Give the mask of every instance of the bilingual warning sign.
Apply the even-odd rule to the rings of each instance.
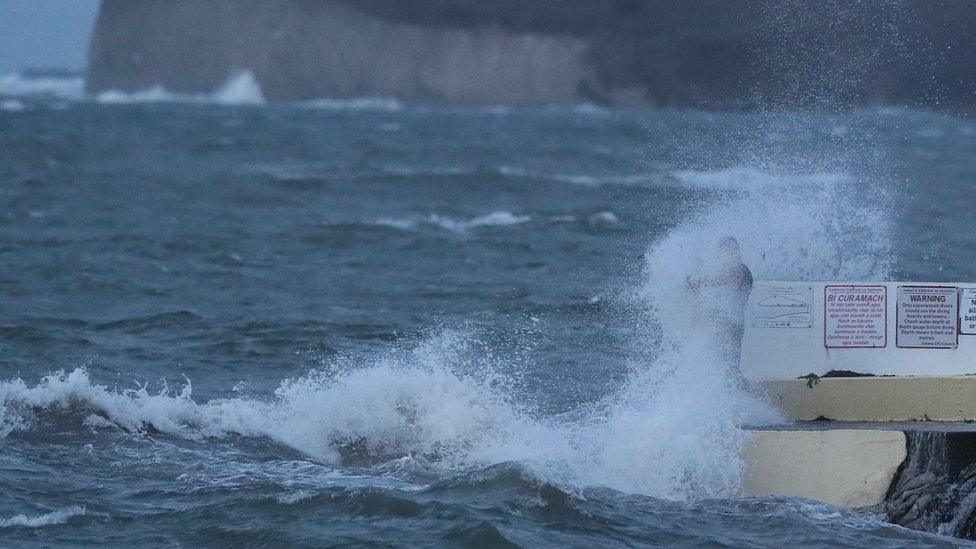
[[[792,285],[764,285],[754,287],[750,310],[752,326],[758,328],[813,328],[813,287],[806,285],[802,286]]]
[[[976,288],[962,288],[960,298],[960,334],[965,335],[976,335]]]
[[[829,348],[882,348],[887,346],[887,298],[886,287],[882,285],[827,285],[824,289],[824,345]]]
[[[896,346],[903,348],[955,348],[958,344],[958,288],[951,286],[898,286],[897,291],[897,313]]]

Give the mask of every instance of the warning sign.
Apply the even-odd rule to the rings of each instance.
[[[828,285],[824,287],[825,319],[824,345],[829,348],[882,348],[887,346],[887,295],[885,286],[873,285]]]
[[[897,313],[896,346],[904,348],[955,348],[958,344],[958,288],[949,286],[899,286],[897,290]]]
[[[775,285],[754,287],[751,311],[751,322],[753,327],[762,328],[813,328],[813,286]]]
[[[960,333],[964,335],[976,335],[976,288],[962,288],[960,299]]]

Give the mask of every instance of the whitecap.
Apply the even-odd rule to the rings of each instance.
[[[616,227],[620,221],[616,214],[610,211],[602,211],[588,216],[586,220],[586,225],[595,229],[608,229]]]
[[[259,83],[252,73],[245,71],[233,74],[219,89],[210,94],[185,94],[173,93],[167,90],[161,85],[156,85],[140,91],[130,92],[125,92],[117,90],[108,90],[98,93],[95,97],[96,101],[103,104],[127,104],[173,102],[206,104],[256,106],[265,104],[265,100]]]
[[[17,100],[13,99],[9,99],[0,101],[0,111],[15,113],[22,112],[26,110],[26,106],[24,102]]]
[[[17,515],[7,518],[0,518],[0,528],[19,527],[23,527],[34,528],[51,525],[64,524],[72,517],[85,515],[86,511],[85,507],[79,506],[72,506],[63,509],[54,511],[49,513],[33,517],[22,514]]]
[[[315,494],[309,490],[304,490],[304,489],[279,495],[275,498],[279,503],[286,504],[294,504],[311,499]]]
[[[531,221],[531,216],[525,215],[516,215],[507,211],[497,211],[467,220],[459,220],[439,214],[432,214],[426,217],[418,217],[399,219],[384,218],[377,221],[378,225],[391,227],[401,230],[410,230],[422,225],[431,225],[444,230],[461,234],[466,233],[472,229],[483,227],[500,227],[524,224]]]
[[[401,111],[404,107],[402,103],[394,98],[382,97],[364,97],[360,98],[341,99],[323,98],[297,102],[295,106],[313,109],[332,111],[372,111],[395,112]],[[400,128],[397,124],[394,130]],[[384,130],[389,131],[386,127]]]
[[[19,73],[0,74],[0,96],[51,96],[63,99],[80,99],[84,94],[85,81],[82,77],[39,77],[25,76]]]

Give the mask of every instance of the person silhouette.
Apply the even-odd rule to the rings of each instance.
[[[718,332],[721,357],[737,377],[741,377],[740,363],[742,338],[744,334],[745,310],[753,284],[753,277],[749,268],[742,262],[739,243],[735,238],[728,236],[718,241],[712,272],[700,277],[687,277],[684,284],[686,288],[697,291],[708,290],[707,301],[707,311]]]

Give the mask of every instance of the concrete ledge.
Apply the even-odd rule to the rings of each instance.
[[[789,418],[802,421],[826,418],[840,421],[877,422],[892,421],[976,421],[976,376],[951,376],[929,377],[900,376],[892,377],[821,378],[812,382],[802,379],[765,381],[763,387],[770,400]]]
[[[907,454],[907,441],[904,432],[892,430],[835,429],[815,431],[752,431],[754,439],[742,454],[748,468],[740,491],[744,496],[776,495],[808,498],[850,508],[869,507],[882,502],[897,471]]]

